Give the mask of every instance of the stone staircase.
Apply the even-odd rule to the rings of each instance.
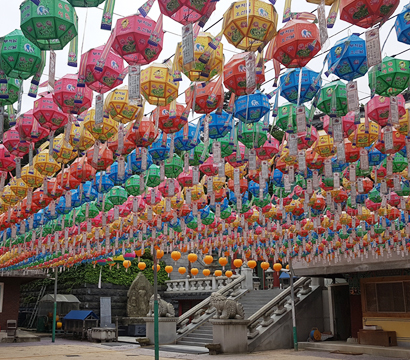
[[[245,319],[249,318],[266,304],[278,295],[283,290],[277,289],[270,290],[252,290],[246,293],[238,300],[243,306],[245,313]],[[199,347],[204,347],[205,345],[213,342],[213,337],[212,326],[208,320],[191,332],[180,338],[177,342],[178,345],[192,346]]]

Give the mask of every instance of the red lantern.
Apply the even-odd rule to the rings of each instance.
[[[83,158],[78,158],[74,161],[70,167],[70,174],[82,182],[85,182],[93,179],[96,173],[96,170],[89,164],[87,162],[85,157],[81,157]]]
[[[202,87],[202,84],[195,85],[196,93],[195,102],[195,106],[194,111],[200,114],[208,114],[215,110],[224,97],[223,86],[220,86],[220,90],[217,90],[216,97],[211,105],[208,103],[208,99],[211,94],[216,94],[214,89],[217,85],[218,80],[209,82],[206,86]],[[188,103],[191,96],[191,90],[190,88],[185,92],[186,96],[185,98],[187,103]]]
[[[154,142],[158,135],[158,132],[153,122],[148,119],[149,118],[144,117],[141,121],[136,121],[130,128],[127,134],[128,139],[132,142],[139,147],[148,147]]]
[[[21,139],[30,141],[31,142],[36,142],[43,139],[48,136],[49,130],[43,128],[33,116],[33,110],[31,110],[19,116],[16,123],[16,127]]]
[[[375,146],[378,150],[384,154],[393,154],[401,150],[405,145],[405,136],[401,134],[395,128],[391,128],[390,131],[393,131],[393,148],[388,150],[387,151],[385,147],[384,138],[385,132],[387,128],[383,128],[381,131],[381,140],[377,142]]]
[[[388,97],[380,96],[376,95],[366,104],[367,108],[367,114],[369,118],[377,123],[383,127],[387,125],[390,115],[390,98]],[[406,113],[405,105],[405,101],[403,95],[399,94],[397,97],[398,108],[400,117]]]
[[[135,64],[146,65],[157,59],[162,50],[164,33],[162,30],[162,26],[148,17],[144,17],[141,15],[134,15],[119,19],[118,19],[113,33],[114,37],[112,44],[113,50],[117,53],[129,64]],[[151,35],[154,35],[154,31],[157,27],[157,38],[155,42],[156,47],[152,41]]]
[[[23,157],[24,155],[28,154],[29,150],[29,142],[25,140],[20,140],[20,136],[18,130],[17,132],[16,125],[5,132],[3,136],[3,143],[7,150],[12,154],[19,157]]]
[[[184,111],[185,107],[180,104],[176,104],[176,113],[170,115],[170,104],[163,107],[159,107],[159,119],[158,126],[164,133],[168,134],[175,133],[182,129],[187,122],[187,120],[180,119]]]
[[[353,144],[346,138],[344,139],[345,149],[345,156],[346,162],[351,163],[355,162],[359,159],[360,155],[360,148],[354,147],[353,148]]]
[[[242,53],[234,55],[225,66],[223,71],[224,79],[224,83],[225,87],[238,96],[246,95],[246,56],[250,53]],[[256,84],[262,84],[265,80],[265,75],[264,66],[261,66],[259,73],[257,70],[256,77]]]
[[[158,189],[164,197],[168,197],[172,197],[175,196],[174,194],[177,194],[181,191],[181,188],[179,182],[178,183],[177,179],[164,179],[166,180],[162,181],[158,187]],[[169,182],[173,182],[174,184],[174,193],[170,196],[169,193]]]
[[[63,195],[64,191],[64,190],[61,186],[61,176],[60,178],[60,182],[58,182],[56,178],[49,178],[47,182],[47,194],[48,196],[53,198],[56,199],[62,195]]]
[[[123,60],[119,55],[110,50],[101,71],[96,71],[95,66],[100,58],[104,49],[104,45],[93,49],[92,49],[82,55],[80,68],[85,66],[85,83],[90,89],[102,94],[122,84],[124,75],[123,73],[124,69]]]
[[[355,25],[365,28],[369,28],[380,22],[386,21],[394,12],[400,2],[399,0],[385,0],[381,1],[367,0],[340,0],[340,19]]]
[[[208,176],[216,176],[218,173],[218,166],[214,164],[213,156],[209,156],[207,160],[202,164],[199,166],[199,170],[204,174]]]
[[[269,46],[267,52],[267,60],[275,59],[288,68],[302,67],[306,66],[311,59],[321,50],[319,30],[316,25],[309,21],[300,18],[298,19],[293,19],[286,23],[284,27],[280,30]]]
[[[313,149],[310,149],[306,150],[306,162],[309,168],[313,170],[319,170],[323,168],[325,158],[316,153]]]
[[[161,13],[184,25],[190,23],[194,23],[201,20],[201,27],[205,24],[206,20],[208,20],[210,16],[215,9],[217,3],[213,0],[204,0],[197,2],[190,0],[181,0],[177,1],[171,5],[171,2],[168,0],[160,0],[158,1]]]
[[[71,114],[79,114],[87,110],[91,107],[92,103],[93,95],[92,90],[86,86],[83,88],[77,88],[78,79],[78,75],[68,74],[55,82],[55,86],[53,96],[54,101],[64,113]]]
[[[9,153],[9,152],[4,145],[0,144],[0,171],[10,172],[10,171],[14,170],[16,166],[14,158],[14,156]]]
[[[355,112],[350,112],[346,114],[346,115],[342,117],[343,137],[346,138],[355,130],[357,126],[355,124]],[[329,130],[330,118],[327,114],[320,119],[323,121],[323,129],[327,132],[325,133],[329,134]]]
[[[43,97],[42,97],[34,102],[33,116],[44,128],[54,131],[63,126],[67,123],[68,119],[67,114],[63,113],[53,100],[52,94],[49,94]]]
[[[178,182],[184,187],[192,187],[193,185],[193,171],[191,167],[190,166],[189,171],[187,174],[184,170],[178,177]]]
[[[114,162],[113,155],[113,151],[111,151],[110,147],[109,149],[106,142],[99,150],[98,153],[98,160],[96,164],[93,163],[94,147],[94,146],[90,148],[87,152],[87,162],[97,170],[104,170],[108,167]]]
[[[268,133],[268,137],[265,143],[259,148],[255,149],[256,151],[257,157],[261,160],[268,160],[272,158],[273,156],[279,152],[279,141],[269,134]]]

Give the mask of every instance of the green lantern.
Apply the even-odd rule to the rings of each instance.
[[[23,35],[22,30],[17,29],[5,36],[0,51],[0,67],[6,75],[12,78],[16,78],[25,80],[36,74],[39,70],[42,62],[41,57],[41,50]]]
[[[86,220],[85,215],[86,214],[81,211],[81,206],[78,207],[74,209],[76,214],[75,223],[75,224],[79,224],[85,221]]]
[[[141,194],[140,191],[140,176],[138,175],[134,175],[127,179],[127,180],[125,183],[124,187],[128,194],[129,195],[137,196]]]
[[[24,35],[42,50],[61,50],[72,40],[77,36],[77,15],[72,5],[65,0],[41,0],[38,6],[30,0],[26,0],[20,5],[21,17],[21,22],[20,26]]]
[[[327,115],[345,116],[348,112],[347,103],[347,97],[346,86],[342,81],[338,80],[339,81],[334,81],[323,86],[320,91],[320,95],[318,101],[317,108]]]
[[[186,223],[186,226],[191,229],[194,230],[198,227],[197,218],[195,215],[192,220],[190,222]]]
[[[261,201],[258,196],[253,198],[253,203],[258,207],[262,208],[266,206],[270,203],[271,199],[271,197],[269,193],[265,194],[265,195]]]
[[[64,223],[65,227],[72,227],[73,225],[73,211],[72,209],[69,213],[64,216]]]
[[[96,7],[105,1],[106,0],[68,0],[68,1],[72,6],[77,7]]]
[[[221,209],[220,218],[223,219],[227,219],[232,213],[232,208],[229,206],[225,207],[227,208]]]
[[[410,194],[410,188],[407,182],[401,182],[400,187],[401,187],[400,190],[397,190],[396,193],[399,196],[409,196]]]
[[[113,208],[114,206],[114,204],[106,197],[104,204],[104,209],[103,206],[103,201],[98,202],[98,201],[95,203],[97,208],[101,211],[106,212],[107,212]]]
[[[224,157],[222,158],[229,156],[233,153],[233,146],[230,145],[230,135],[228,132],[228,134],[221,138],[213,140],[213,139],[210,140],[209,151],[211,154],[212,150],[212,143],[215,141],[219,142],[221,145],[221,157]]]
[[[95,202],[90,202],[89,205],[88,213],[88,217],[89,219],[93,219],[99,214],[99,210],[96,205]],[[87,203],[84,203],[81,207],[81,213],[85,218],[86,214],[86,209]]]
[[[373,167],[371,166],[368,167],[370,168],[366,170],[362,170],[360,165],[360,161],[359,159],[356,163],[356,175],[359,177],[366,177],[370,176]]]
[[[278,114],[276,118],[276,122],[275,125],[284,131],[292,130],[295,131],[296,129],[296,114],[297,106],[294,104],[289,102],[284,104],[278,108]],[[307,117],[308,113],[306,106],[302,105],[305,107],[305,113]],[[290,120],[291,118],[291,126],[289,126]]]
[[[175,153],[171,159],[169,159],[165,160],[164,169],[165,167],[165,176],[168,178],[177,178],[179,174],[181,174],[183,170],[184,165],[182,159],[176,154]]]
[[[145,185],[152,188],[157,186],[161,183],[160,176],[160,167],[154,164],[152,164],[149,169],[145,172]]]
[[[403,171],[407,168],[408,163],[407,161],[407,157],[405,157],[401,154],[399,153],[395,153],[393,159],[393,173],[399,173]],[[387,158],[385,158],[382,163],[382,166],[386,168],[387,166]]]
[[[9,78],[7,78],[7,82],[5,83],[1,83],[0,86],[0,106],[11,105],[15,103],[18,100],[21,81],[17,79]]]
[[[189,165],[192,166],[197,166],[201,164],[201,163],[200,159],[203,153],[204,149],[205,148],[203,143],[201,142],[200,141],[196,147],[192,150],[191,150],[193,153],[193,158],[191,158],[191,154],[190,152]],[[204,162],[209,156],[209,152],[206,152],[205,155]]]
[[[380,65],[372,67],[368,73],[369,87],[377,94],[383,96],[394,96],[399,94],[404,90],[410,86],[410,74],[409,69],[410,65],[410,61],[406,60],[402,60],[386,56]]]
[[[215,215],[211,210],[208,215],[205,217],[200,220],[202,220],[202,224],[207,225],[209,225],[213,223],[215,219]]]
[[[258,148],[264,145],[267,139],[267,133],[263,131],[263,123],[259,122],[254,123],[245,124],[239,123],[238,126],[242,126],[242,133],[239,132],[239,127],[237,128],[238,134],[238,139],[249,149]]]
[[[106,198],[114,205],[121,205],[127,200],[128,196],[127,191],[123,188],[119,186],[115,186],[107,193]]]

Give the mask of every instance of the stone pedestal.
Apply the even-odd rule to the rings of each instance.
[[[241,269],[241,274],[245,276],[245,279],[243,288],[247,289],[248,290],[252,290],[254,289],[253,278],[253,270],[245,265],[243,265]]]
[[[131,336],[144,337],[146,336],[146,325],[144,319],[141,317],[123,317],[121,321],[122,325],[127,327],[127,336]]]
[[[222,353],[244,353],[248,352],[247,325],[249,324],[249,320],[233,320],[211,319],[210,321],[213,327],[213,343],[220,343],[221,347]]]
[[[176,325],[179,318],[173,317],[159,317],[159,345],[175,344],[177,334],[176,329]],[[154,344],[154,317],[146,317],[142,319],[146,322],[146,337],[150,339],[150,344]]]

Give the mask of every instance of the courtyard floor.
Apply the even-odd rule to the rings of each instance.
[[[50,338],[42,338],[41,342],[31,343],[7,344],[0,344],[0,359],[5,360],[17,360],[21,359],[28,360],[65,360],[69,359],[90,360],[129,360],[133,359],[144,360],[151,360],[155,357],[153,350],[141,348],[137,345],[117,343],[98,344],[57,338],[55,344],[52,343]],[[277,350],[248,354],[209,356],[211,355],[196,355],[171,352],[160,352],[160,359],[215,360],[255,360],[259,359],[268,360],[332,360],[336,359],[343,360],[385,360],[393,358],[366,355],[335,354],[327,352],[307,351],[303,351],[295,352],[291,350]]]

